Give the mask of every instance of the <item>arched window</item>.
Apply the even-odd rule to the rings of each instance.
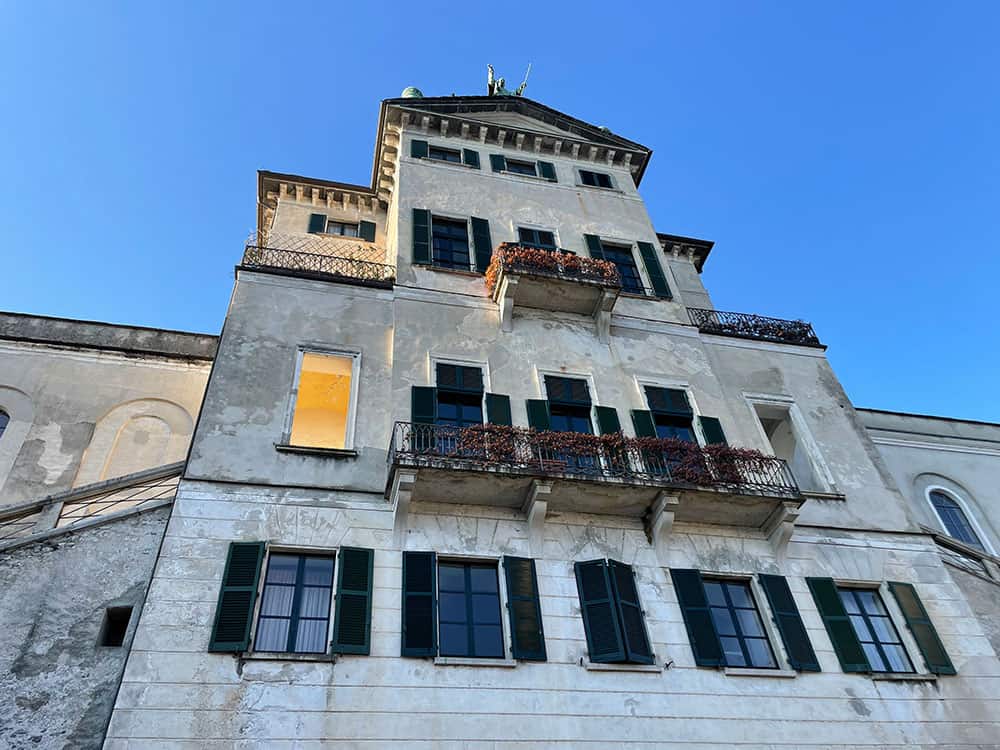
[[[959,504],[954,498],[939,490],[932,490],[929,494],[930,501],[945,527],[949,535],[960,541],[985,552],[985,547],[973,528],[972,524]]]
[[[8,413],[0,409],[0,437],[1,439],[10,420]]]

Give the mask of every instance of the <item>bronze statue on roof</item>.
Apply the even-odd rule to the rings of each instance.
[[[513,91],[506,89],[505,84],[505,78],[495,78],[495,73],[492,65],[488,63],[488,76],[487,87],[489,96],[521,96],[527,85],[527,81],[531,68],[531,64],[529,63],[524,79],[517,89]]]

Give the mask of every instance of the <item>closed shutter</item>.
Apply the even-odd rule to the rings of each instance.
[[[542,161],[538,161],[537,164],[540,176],[545,179],[551,181],[556,182],[557,178],[554,166],[552,163]]]
[[[416,423],[431,424],[435,423],[437,414],[437,389],[432,387],[413,386],[411,389],[411,422]]]
[[[603,435],[621,432],[621,425],[615,408],[606,406],[595,406],[595,412],[599,433]]]
[[[798,609],[785,577],[777,575],[761,574],[759,579],[768,601],[788,656],[790,665],[797,671],[821,671],[819,664]]]
[[[607,564],[603,559],[585,562],[576,562],[574,566],[590,661],[596,663],[620,662],[625,660],[625,649],[621,637],[617,611],[611,586]]]
[[[701,576],[699,570],[683,569],[671,569],[670,573],[692,649],[695,661],[698,666],[718,667],[724,664],[723,651],[711,615]]]
[[[509,396],[501,394],[497,394],[487,393],[485,397],[487,416],[487,421],[491,424],[512,426],[511,408]]]
[[[608,564],[612,589],[615,595],[618,616],[621,624],[625,654],[628,661],[634,663],[653,664],[653,657],[644,620],[644,616],[639,599],[633,570],[630,565],[609,559]]]
[[[432,552],[408,552],[403,552],[402,575],[402,623],[401,656],[435,656],[437,652],[436,621],[436,555]]]
[[[909,583],[889,582],[889,586],[900,608],[908,626],[923,656],[929,671],[935,674],[953,675],[957,672],[944,647],[938,634],[913,586]]]
[[[527,414],[529,426],[537,430],[549,430],[550,426],[549,405],[547,400],[527,400]]]
[[[638,242],[637,244],[648,276],[656,296],[665,299],[673,299],[656,251],[653,245],[647,242]]]
[[[631,410],[631,417],[636,437],[656,437],[656,432],[654,420],[651,412],[644,410]]]
[[[309,233],[324,233],[326,229],[327,218],[325,214],[319,214],[315,213],[310,215],[308,230]]]
[[[215,615],[215,619],[208,649],[211,652],[242,652],[249,648],[250,633],[262,561],[266,545],[262,542],[234,542],[230,544]]]
[[[431,252],[431,216],[428,210],[414,208],[413,213],[413,263],[431,263],[432,259]]]
[[[374,222],[364,221],[359,222],[359,237],[363,240],[370,242],[375,242],[375,236],[376,226]]]
[[[374,551],[369,549],[345,547],[341,549],[339,557],[336,600],[336,608],[332,646],[332,653],[370,654],[370,637],[373,581],[373,563]]]
[[[727,445],[727,441],[719,419],[714,417],[699,416],[699,420],[704,438],[707,445]]]
[[[494,154],[490,154],[490,161],[492,172],[503,172],[506,168],[506,161],[504,155]]]
[[[859,672],[866,673],[872,671],[846,611],[834,581],[830,578],[807,578],[806,580],[844,672]]]
[[[471,220],[476,270],[482,273],[486,272],[491,260],[493,249],[489,224],[488,220],[474,217]]]
[[[463,149],[463,163],[471,168],[480,169],[480,161],[479,154],[477,151],[469,149]]]
[[[546,653],[538,587],[534,559],[504,556],[503,565],[506,581],[511,633],[512,654],[514,658],[533,661],[546,661]]]
[[[603,259],[605,258],[602,244],[599,236],[591,235],[584,235],[585,240],[590,256],[594,258]]]
[[[411,157],[416,158],[426,158],[428,155],[428,142],[423,140],[411,140]]]

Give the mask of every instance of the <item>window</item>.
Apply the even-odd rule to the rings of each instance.
[[[693,427],[693,412],[685,391],[681,389],[672,389],[647,386],[645,390],[648,405],[652,414],[656,437],[678,439],[686,442],[697,443]]]
[[[510,173],[522,175],[537,176],[536,167],[534,162],[529,162],[506,159],[506,171]]]
[[[501,615],[497,566],[492,563],[471,563],[452,561],[441,561],[438,568],[439,626],[439,652],[441,656],[500,658],[505,656]]]
[[[467,221],[455,220],[434,216],[432,222],[432,233],[433,261],[435,265],[452,268],[469,270],[470,266],[470,250]]]
[[[9,414],[1,409],[0,412],[0,437],[1,439],[9,423],[10,419]]]
[[[778,668],[748,582],[738,581],[704,579],[704,586],[712,620],[721,643],[724,661],[727,666],[737,667]]]
[[[872,671],[879,672],[910,672],[914,671],[900,638],[877,590],[838,587],[839,595]]]
[[[428,158],[448,162],[462,164],[462,156],[459,150],[448,149],[429,145]]]
[[[605,259],[613,263],[619,272],[622,283],[622,289],[629,293],[640,294],[644,292],[643,282],[640,276],[630,247],[602,244]]]
[[[100,637],[100,646],[105,647],[119,647],[123,645],[132,614],[133,607],[129,606],[107,607]]]
[[[518,230],[518,239],[520,244],[525,246],[551,250],[557,250],[553,232],[549,231],[520,227]]]
[[[338,449],[348,449],[353,419],[353,403],[356,397],[355,369],[358,363],[357,355],[302,352],[299,377],[294,398],[294,404],[289,441],[293,446]]]
[[[463,428],[483,423],[483,384],[482,369],[475,367],[439,363],[436,365],[437,409],[436,424]]]
[[[928,496],[932,505],[949,535],[956,539],[980,550],[986,552],[984,545],[974,530],[968,518],[962,508],[956,500],[947,494],[939,490],[931,490]]]
[[[804,490],[825,491],[826,487],[822,483],[802,440],[798,434],[792,415],[790,406],[786,404],[754,403],[753,407],[775,456],[786,461],[799,487]]]
[[[591,421],[591,401],[586,380],[549,376],[545,376],[545,383],[550,411],[550,429],[554,431],[584,433],[589,434],[593,432]]]
[[[254,650],[268,652],[309,653],[323,653],[327,651],[334,564],[333,556],[303,555],[276,553],[271,555],[268,561]]]
[[[359,226],[355,223],[348,223],[332,220],[328,220],[326,227],[326,233],[331,234],[357,238],[359,235]]]
[[[594,560],[585,562],[577,562],[574,566],[590,661],[597,663],[632,663],[653,664],[653,656],[645,626],[643,610],[639,598],[632,566],[613,560]]]
[[[613,186],[611,178],[609,174],[579,169],[582,184],[588,186],[604,188],[612,188]]]

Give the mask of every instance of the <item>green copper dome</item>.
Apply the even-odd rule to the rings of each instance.
[[[412,86],[408,86],[402,91],[401,96],[403,98],[422,98],[423,96],[422,92],[417,88]]]

